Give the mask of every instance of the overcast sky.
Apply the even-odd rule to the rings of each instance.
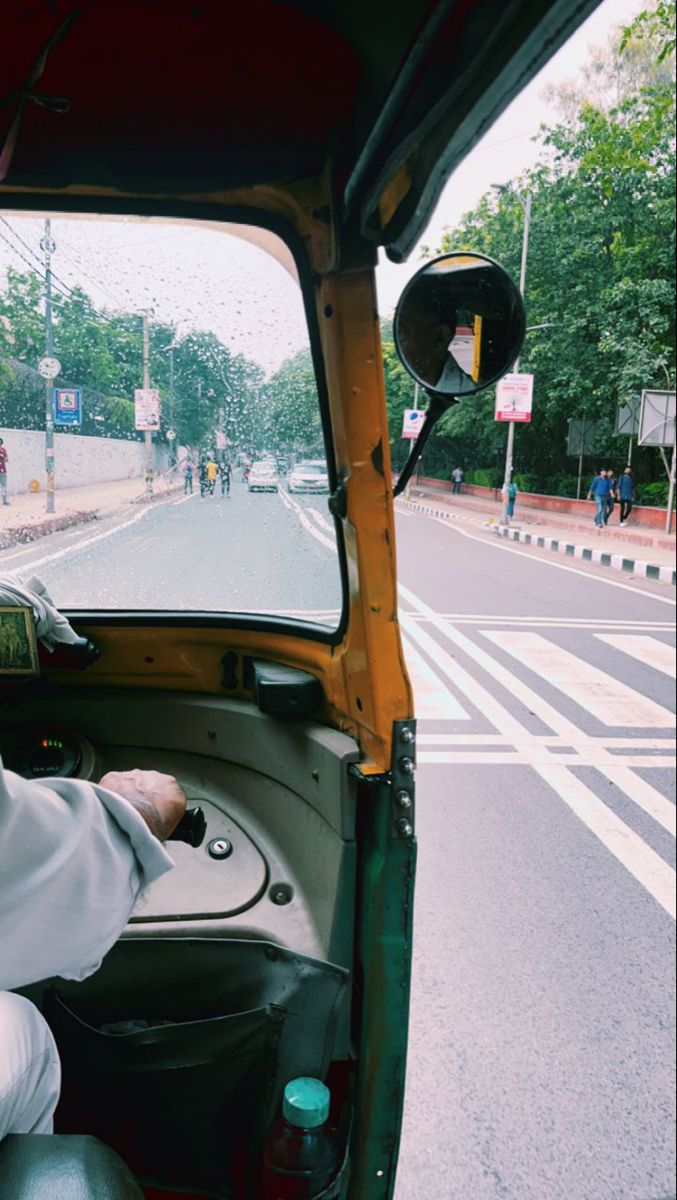
[[[179,337],[193,328],[212,330],[232,349],[256,360],[268,374],[308,341],[299,290],[283,267],[258,248],[218,232],[133,219],[111,222],[55,219],[52,228],[57,245],[53,263],[57,288],[81,284],[99,307],[136,310],[152,306],[158,319],[177,323]],[[605,44],[614,26],[627,24],[642,7],[641,0],[605,0],[588,21],[508,109],[448,182],[422,241],[435,248],[444,229],[473,207],[494,182],[508,181],[537,160],[540,150],[533,140],[541,123],[555,121],[558,114],[543,101],[544,88],[575,76],[587,59],[590,47]],[[43,222],[5,211],[12,230],[0,219],[0,277],[10,263],[22,271],[36,265]],[[380,310],[385,315],[392,311],[408,278],[420,266],[420,251],[416,249],[407,264],[395,265],[383,260],[377,273]]]

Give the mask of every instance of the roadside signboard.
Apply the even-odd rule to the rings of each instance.
[[[135,389],[134,395],[135,403],[135,429],[145,431],[159,431],[160,425],[160,396],[157,389],[148,388],[144,389]]]
[[[82,426],[82,390],[78,388],[54,388],[53,393],[54,425],[71,426]]]
[[[519,422],[526,423],[531,421],[532,410],[534,375],[524,373],[512,373],[504,376],[497,385],[496,394],[495,420],[507,422]]]
[[[221,450],[226,448],[226,437],[225,433],[221,431],[216,431],[216,449]]]
[[[403,415],[402,438],[407,439],[416,439],[419,435],[424,424],[426,415],[424,411],[417,409],[405,409]]]
[[[569,457],[577,457],[581,455],[592,455],[598,453],[600,449],[601,427],[601,422],[597,420],[590,420],[583,417],[569,419],[568,426],[568,439],[567,452]]]
[[[641,408],[639,426],[639,444],[643,446],[668,447],[675,445],[675,392],[664,390],[643,390],[641,398]]]
[[[620,436],[628,436],[634,438],[639,434],[639,426],[641,406],[641,395],[634,395],[618,403],[616,418],[615,435]]]

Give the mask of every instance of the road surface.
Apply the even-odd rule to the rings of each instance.
[[[667,587],[563,562],[545,552],[503,545],[488,536],[401,510],[398,517],[401,618],[418,709],[418,833],[420,849],[410,1055],[405,1125],[396,1200],[662,1200],[675,1195],[674,1110],[675,682],[674,593]],[[238,481],[230,499],[190,497],[43,540],[35,546],[0,554],[0,567],[38,569],[61,605],[248,609],[266,607],[333,623],[341,603],[333,534],[323,497],[250,496]]]

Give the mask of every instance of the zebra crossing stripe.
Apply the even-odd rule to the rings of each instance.
[[[597,639],[673,678],[677,678],[677,655],[674,647],[653,637],[638,635],[620,635],[594,634]]]
[[[416,649],[410,639],[405,636],[404,641],[406,662],[415,696],[415,709],[417,718],[432,720],[470,720],[470,715],[463,707],[458,700]]]
[[[484,630],[482,635],[552,685],[607,727],[671,729],[675,726],[675,717],[671,712],[617,679],[536,633]]]

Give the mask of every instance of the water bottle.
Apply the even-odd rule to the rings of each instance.
[[[312,1200],[323,1195],[338,1175],[341,1163],[340,1147],[335,1132],[328,1126],[331,1098],[329,1090],[321,1081],[311,1078],[299,1078],[288,1083],[284,1092],[283,1111],[270,1132],[264,1149],[263,1200]]]

